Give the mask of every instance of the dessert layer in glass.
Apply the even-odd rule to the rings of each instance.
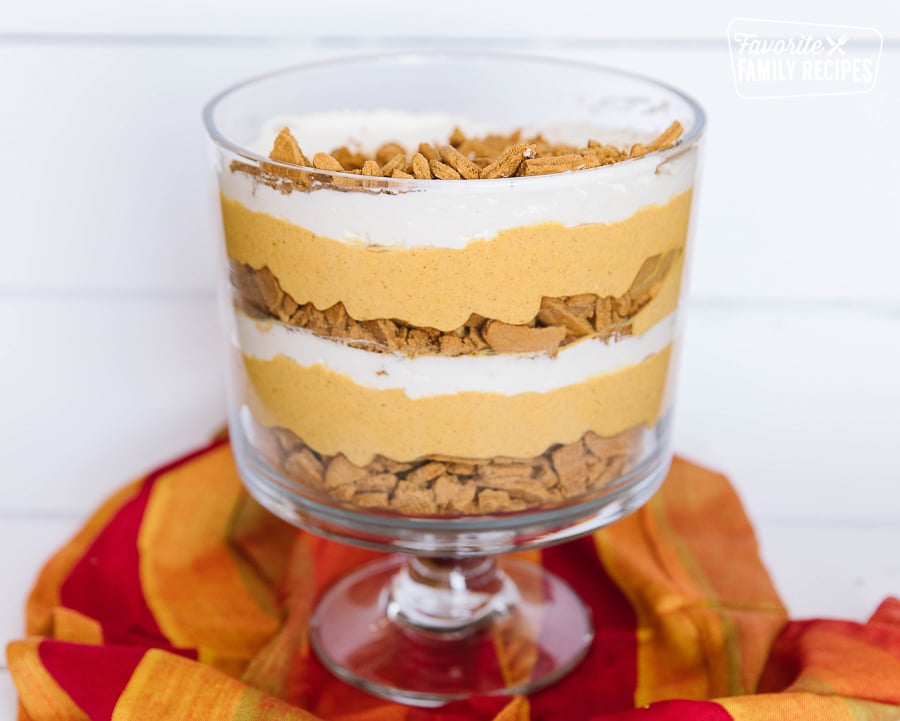
[[[470,514],[512,511],[568,501],[611,482],[635,466],[648,451],[648,433],[670,409],[671,366],[692,191],[693,157],[670,159],[663,170],[652,154],[624,150],[616,165],[583,169],[578,160],[603,144],[582,147],[583,156],[550,147],[543,156],[520,143],[519,170],[531,161],[563,159],[573,170],[530,178],[474,179],[499,160],[463,152],[472,136],[462,132],[431,164],[433,178],[464,164],[453,152],[473,164],[470,181],[422,180],[404,190],[372,189],[362,174],[395,164],[392,178],[412,178],[416,156],[340,149],[314,163],[339,172],[355,164],[356,177],[321,183],[310,168],[278,174],[237,162],[222,170],[220,187],[235,312],[233,334],[242,381],[238,396],[257,448],[291,481],[340,502],[410,514]],[[280,132],[273,123],[268,143]]]

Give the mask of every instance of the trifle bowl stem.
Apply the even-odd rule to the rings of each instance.
[[[473,695],[527,693],[547,685],[566,674],[585,655],[594,633],[589,611],[565,581],[531,562],[506,558],[499,561],[490,556],[460,557],[427,557],[396,555],[367,565],[339,581],[320,599],[311,623],[310,640],[319,658],[334,673],[356,687],[399,702],[429,707]]]

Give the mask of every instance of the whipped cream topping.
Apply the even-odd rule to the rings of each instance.
[[[613,341],[591,338],[563,347],[555,358],[542,354],[471,355],[454,357],[425,355],[413,357],[392,353],[377,353],[357,348],[316,335],[308,330],[290,327],[275,321],[257,321],[235,308],[234,343],[244,355],[260,360],[270,360],[280,354],[305,367],[320,365],[348,377],[358,385],[375,389],[401,389],[412,399],[466,392],[494,393],[510,396],[525,393],[541,393],[583,382],[597,375],[614,373],[636,364],[661,351],[676,338],[676,312],[669,315],[640,336],[625,336]]]
[[[459,127],[467,136],[484,136],[490,133],[508,134],[511,129],[445,113],[416,113],[385,108],[365,111],[344,110],[294,115],[279,115],[265,121],[257,138],[248,144],[248,148],[260,155],[267,156],[273,145],[275,138],[284,127],[288,127],[309,158],[317,152],[329,152],[341,146],[347,146],[352,150],[372,154],[384,143],[395,141],[413,153],[421,141],[429,142],[435,147],[446,143],[455,128]],[[564,126],[547,128],[522,128],[522,138],[541,134],[550,141],[582,146],[591,138],[623,147],[638,142],[647,142],[655,138],[655,134],[639,133],[626,129],[603,129],[583,123],[569,123]]]
[[[339,147],[346,146],[352,150],[372,154],[384,143],[397,142],[412,153],[421,141],[445,144],[457,125],[468,135],[482,135],[503,130],[483,123],[475,123],[468,119],[444,113],[414,113],[384,108],[364,112],[344,110],[296,115],[281,115],[268,119],[263,125],[257,138],[249,144],[249,149],[266,157],[272,148],[274,140],[283,127],[288,127],[309,158],[317,152],[330,152]]]
[[[223,167],[219,178],[222,195],[254,211],[281,218],[319,235],[345,242],[400,248],[427,246],[460,249],[477,240],[489,240],[505,229],[552,222],[571,227],[589,223],[613,223],[626,219],[642,207],[654,204],[662,205],[692,186],[696,154],[688,151],[666,160],[655,154],[596,169],[525,178],[467,181],[421,181],[402,184],[413,189],[394,193],[360,190],[348,192],[325,189],[285,194],[256,181],[252,176]],[[343,144],[371,149],[385,140],[396,140],[412,151],[422,139],[447,137],[456,124],[468,133],[481,133],[486,129],[450,116],[392,111],[344,112],[269,120],[253,149],[263,155],[267,154],[280,127],[289,126],[307,155]],[[581,126],[544,131],[546,137],[582,144],[590,137],[607,142],[634,142],[637,136],[595,129],[594,133]]]

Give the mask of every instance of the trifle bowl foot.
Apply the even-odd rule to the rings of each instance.
[[[337,676],[360,689],[396,702],[420,706],[438,706],[474,695],[525,694],[546,686],[570,672],[584,656],[594,635],[590,612],[565,581],[535,564],[507,558],[500,560],[487,556],[460,558],[405,557],[397,555],[364,566],[333,585],[318,603],[310,627],[311,644],[321,661]]]

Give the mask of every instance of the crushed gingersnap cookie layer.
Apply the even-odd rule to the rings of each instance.
[[[349,316],[341,302],[321,311],[311,303],[300,305],[283,289],[274,274],[266,267],[256,270],[246,265],[231,261],[231,275],[237,305],[251,316],[273,319],[295,327],[307,329],[318,335],[342,340],[351,346],[378,352],[397,352],[412,356],[427,354],[453,356],[493,353],[545,353],[554,356],[562,347],[585,338],[596,337],[605,339],[632,334],[631,319],[657,295],[673,265],[677,250],[646,259],[628,291],[618,298],[584,294],[559,298],[542,298],[540,310],[528,324],[514,325],[472,314],[465,324],[449,332],[427,327],[418,327],[398,319],[357,320]]]
[[[241,161],[233,161],[230,167],[233,172],[244,172],[256,176],[260,181],[285,193],[312,188],[323,182],[347,190],[379,187],[371,181],[378,178],[429,180],[478,180],[543,175],[594,168],[641,157],[649,153],[670,148],[677,143],[684,130],[677,119],[656,138],[647,144],[636,143],[624,148],[590,139],[582,146],[548,141],[542,134],[523,139],[521,129],[508,134],[491,134],[481,137],[467,137],[457,126],[445,144],[420,143],[413,152],[395,142],[384,143],[371,155],[342,145],[329,153],[316,152],[310,161],[289,129],[284,126],[275,140],[269,158],[278,162],[300,167],[296,169],[265,162],[260,167]],[[358,175],[359,179],[341,178],[315,173],[311,168],[331,173],[340,172]]]
[[[473,459],[440,455],[429,455],[412,462],[401,463],[382,456],[363,466],[354,464],[342,454],[327,456],[315,452],[291,431],[281,427],[263,428],[257,425],[254,436],[268,460],[295,483],[352,506],[388,510],[407,515],[460,515],[504,513],[557,504],[603,487],[633,468],[641,459],[645,426],[637,426],[612,437],[602,437],[590,431],[577,441],[569,444],[554,444],[541,455],[530,458],[497,457],[486,459]]]

